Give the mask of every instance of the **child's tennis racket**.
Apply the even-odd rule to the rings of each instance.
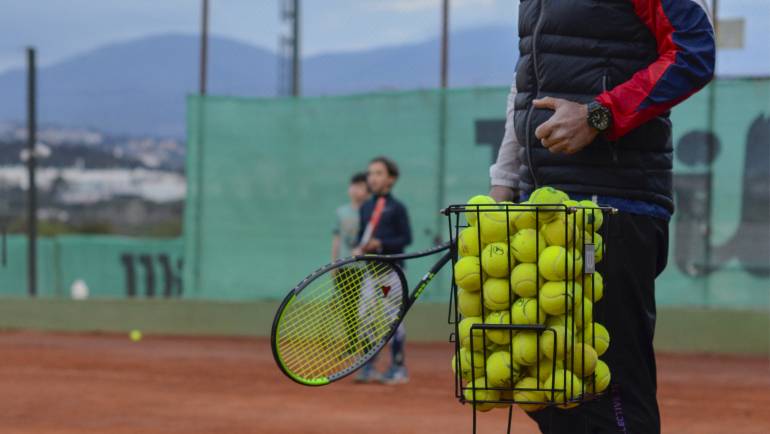
[[[271,337],[273,355],[279,367],[289,378],[303,385],[314,386],[325,385],[345,377],[369,361],[390,339],[410,308],[436,274],[451,259],[451,252],[446,252],[419,282],[410,295],[404,274],[398,263],[405,260],[423,257],[447,250],[450,243],[446,243],[418,253],[393,255],[365,255],[345,259],[326,265],[308,276],[288,294],[279,307],[273,322]]]

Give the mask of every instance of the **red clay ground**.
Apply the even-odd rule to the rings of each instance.
[[[389,433],[470,434],[471,410],[454,400],[450,367],[451,349],[448,343],[410,345],[407,352],[413,382],[404,386],[355,385],[348,381],[317,389],[298,386],[282,376],[274,365],[266,339],[147,337],[140,343],[133,343],[124,335],[74,335],[21,332],[0,334],[0,434],[130,433],[134,434],[169,433],[372,434]],[[765,358],[662,355],[659,359],[660,398],[664,433],[733,434],[770,432],[770,362]],[[502,434],[505,430],[505,412],[481,414],[480,433]],[[518,409],[514,414],[514,433],[537,433],[533,425]]]

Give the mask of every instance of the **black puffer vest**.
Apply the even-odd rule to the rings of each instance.
[[[672,156],[671,125],[667,113],[648,122],[613,143],[600,136],[580,152],[572,155],[551,154],[535,136],[535,129],[552,115],[553,111],[532,108],[532,99],[550,96],[587,104],[599,94],[630,79],[634,73],[646,67],[658,57],[656,42],[653,35],[635,13],[630,0],[521,0],[519,15],[520,57],[517,67],[516,83],[518,92],[515,102],[515,131],[521,146],[521,188],[526,192],[545,184],[569,192],[613,196],[656,203],[673,212],[672,189]]]

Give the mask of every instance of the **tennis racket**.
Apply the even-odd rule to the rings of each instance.
[[[402,261],[432,255],[449,249],[449,242],[412,254],[356,256],[331,263],[310,274],[293,289],[282,302],[274,318],[271,334],[271,343],[274,359],[284,374],[297,383],[309,386],[322,386],[341,379],[352,373],[372,359],[390,339],[408,311],[438,272],[451,258],[451,251],[447,251],[421,279],[410,294],[404,272],[398,264]]]

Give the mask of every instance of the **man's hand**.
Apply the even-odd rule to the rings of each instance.
[[[507,201],[513,201],[516,199],[514,190],[512,188],[505,186],[494,186],[494,185],[490,188],[489,195],[498,202]]]
[[[380,251],[382,247],[381,241],[380,240],[375,238],[371,238],[368,242],[363,248],[363,251],[367,253],[376,252]]]
[[[587,120],[587,105],[557,98],[546,97],[533,101],[533,106],[537,108],[554,110],[554,113],[549,120],[540,125],[535,131],[535,135],[550,152],[555,153],[573,154],[579,151],[593,141],[598,134],[598,130],[589,126]]]

